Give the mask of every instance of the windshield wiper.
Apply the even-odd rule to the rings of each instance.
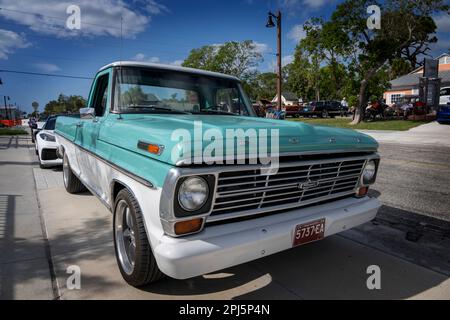
[[[126,109],[147,109],[156,110],[165,111],[182,114],[192,114],[189,112],[179,110],[175,110],[170,108],[161,107],[144,105],[138,105],[136,106],[127,106]]]

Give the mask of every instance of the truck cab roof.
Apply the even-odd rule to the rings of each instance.
[[[100,72],[111,67],[139,67],[153,69],[173,71],[209,76],[215,77],[224,78],[231,80],[240,81],[237,77],[232,76],[221,73],[197,69],[178,66],[162,64],[151,63],[138,61],[116,61],[104,66],[97,71]]]

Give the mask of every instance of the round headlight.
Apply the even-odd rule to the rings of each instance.
[[[189,211],[194,211],[200,209],[206,202],[208,197],[209,191],[207,182],[203,178],[199,177],[191,177],[183,181],[179,188],[178,195],[178,200],[180,205],[184,210]]]
[[[375,175],[376,170],[376,166],[375,161],[371,160],[369,161],[368,161],[364,169],[363,174],[363,183],[368,183],[372,181]]]

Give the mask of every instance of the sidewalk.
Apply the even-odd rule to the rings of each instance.
[[[52,286],[44,238],[43,236],[34,179],[32,170],[36,160],[30,156],[32,146],[29,136],[0,136],[0,143],[0,283],[0,300],[9,299],[53,299]]]
[[[392,242],[404,236],[399,232],[370,223],[360,227],[315,243],[292,249],[275,255],[192,279],[180,280],[165,278],[157,283],[137,289],[126,284],[119,273],[114,252],[112,233],[112,215],[96,198],[87,192],[75,195],[68,194],[63,187],[55,188],[48,186],[37,190],[47,224],[49,236],[61,298],[66,300],[77,299],[204,299],[208,300],[221,299],[450,299],[450,280],[447,273],[436,271],[409,261],[401,256],[407,243],[399,246],[400,253],[393,255],[386,248],[386,243],[390,246]],[[368,290],[366,286],[368,275],[366,271],[369,265],[379,265],[382,273],[382,290]],[[68,267],[74,265],[81,268],[81,290],[69,290],[66,286]],[[404,253],[411,255],[411,250]]]
[[[357,130],[374,138],[379,142],[386,143],[411,144],[421,144],[436,145],[450,147],[450,125],[441,125],[436,122],[432,122],[411,129],[407,131],[374,130]]]

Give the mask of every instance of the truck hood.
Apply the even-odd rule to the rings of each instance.
[[[191,157],[185,157],[190,144],[192,158],[196,154],[201,154],[211,143],[211,139],[202,140],[203,135],[208,132],[216,136],[220,134],[225,138],[229,129],[234,130],[241,129],[245,131],[249,129],[255,129],[258,140],[267,131],[268,148],[264,152],[271,153],[271,132],[275,133],[274,129],[278,130],[280,156],[291,153],[324,152],[341,152],[376,151],[379,145],[373,138],[353,130],[311,125],[297,121],[290,121],[251,117],[219,115],[186,115],[182,114],[136,115],[127,114],[120,117],[109,117],[99,131],[99,139],[110,144],[144,155],[169,164],[176,165]],[[137,147],[138,141],[164,146],[164,151],[159,155],[152,154]],[[177,133],[185,135],[185,143],[181,142],[180,136],[175,137]],[[251,153],[248,149],[248,142],[245,147],[247,154]],[[234,157],[238,154],[235,145]],[[226,143],[223,143],[224,153],[226,148]]]

